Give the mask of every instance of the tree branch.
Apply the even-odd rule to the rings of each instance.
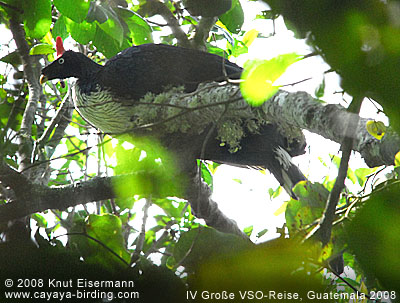
[[[55,149],[59,142],[63,138],[66,128],[69,124],[72,116],[73,111],[73,107],[68,105],[72,104],[70,100],[71,93],[70,91],[68,94],[66,94],[60,105],[60,106],[55,115],[51,121],[49,126],[46,129],[42,135],[35,143],[35,147],[32,156],[33,156],[37,149],[41,149],[46,145]],[[50,142],[48,137],[53,133],[51,140]],[[52,152],[46,156],[50,157],[52,156]]]
[[[210,30],[218,19],[218,17],[202,17],[196,28],[196,32],[193,38],[193,42],[195,50],[196,49],[200,49],[205,50],[207,49],[205,43],[209,35]]]
[[[304,129],[322,136],[338,143],[342,143],[346,133],[347,121],[358,119],[358,123],[355,127],[352,149],[360,153],[368,166],[373,167],[383,165],[393,165],[395,155],[400,149],[400,137],[395,133],[389,129],[380,141],[369,134],[366,128],[366,123],[372,119],[359,118],[355,113],[348,112],[345,108],[339,105],[329,104],[323,104],[305,92],[299,92],[291,93],[284,91],[279,91],[272,99],[264,103],[262,107],[266,115],[270,118],[272,122],[285,123],[293,127]]]
[[[263,120],[277,122],[282,126],[289,138],[299,139],[299,130],[292,132],[296,128],[301,127],[322,135],[337,142],[342,142],[345,135],[345,121],[356,121],[357,115],[346,112],[342,107],[335,105],[324,105],[314,99],[308,94],[302,92],[290,93],[283,91],[278,92],[273,98],[260,107],[255,108],[251,107],[240,97],[239,88],[233,84],[217,85],[210,83],[201,85],[197,94],[180,94],[175,91],[174,96],[170,95],[148,97],[147,101],[161,97],[165,104],[179,104],[188,108],[172,108],[166,105],[164,113],[157,105],[157,116],[160,120],[183,111],[179,118],[150,129],[137,129],[141,134],[156,135],[167,137],[174,141],[180,132],[197,132],[201,129],[205,130],[223,114],[224,119],[238,120],[238,126],[245,121]],[[16,201],[0,206],[0,222],[53,208],[65,209],[72,206],[116,197],[113,187],[114,182],[126,182],[130,176],[119,176],[107,178],[97,178],[72,185],[53,188],[37,185],[30,187],[28,179],[23,177],[14,170],[2,164],[0,168],[0,181],[16,190]],[[382,164],[391,164],[395,153],[399,150],[400,144],[399,138],[389,132],[385,135],[384,139],[380,141],[371,136],[366,130],[365,125],[367,119],[359,119],[357,126],[353,128],[354,132],[352,148],[361,152],[367,163]],[[210,189],[195,176],[187,188],[186,197],[192,205],[193,210],[196,215],[206,220],[207,224],[223,231],[243,235],[235,223],[220,212],[216,203],[210,199]],[[141,123],[148,124],[147,119],[154,119],[151,103],[139,104],[135,107],[136,113],[141,114]],[[186,167],[180,168],[182,172],[194,171],[186,169],[193,164],[193,159],[183,151],[177,150],[178,164],[182,162]],[[151,172],[138,171],[131,175],[144,180],[151,180],[152,176]],[[133,192],[126,195],[138,194],[148,195],[139,188],[135,188]],[[193,142],[193,146],[197,148],[198,143]],[[372,148],[374,152],[367,151]],[[252,130],[257,132],[257,127]]]
[[[148,4],[152,6],[153,9],[155,9],[156,13],[163,17],[166,22],[171,29],[173,34],[178,41],[178,45],[184,47],[190,48],[191,46],[186,34],[182,29],[178,22],[178,21],[169,9],[165,4],[157,0],[148,0]]]
[[[23,64],[24,74],[28,84],[29,92],[29,98],[23,116],[20,129],[19,140],[19,153],[21,158],[20,165],[20,171],[24,170],[27,166],[31,164],[31,157],[33,145],[31,138],[32,127],[37,106],[42,94],[42,89],[39,83],[40,64],[38,60],[37,56],[29,56],[29,46],[25,38],[25,32],[20,22],[19,22],[14,15],[9,22],[11,31]]]
[[[210,187],[204,182],[200,178],[197,173],[196,173],[189,185],[186,191],[188,196],[186,197],[190,204],[192,209],[192,213],[198,218],[204,219],[207,225],[212,227],[222,232],[235,234],[240,236],[244,238],[249,238],[244,232],[240,230],[235,221],[229,218],[218,208],[218,204],[211,199],[212,192]]]
[[[359,118],[358,114],[362,103],[362,98],[355,96],[349,108],[349,113],[355,114],[352,119],[348,120],[345,126],[345,136],[341,145],[342,155],[339,167],[338,175],[334,185],[329,195],[326,207],[320,222],[307,236],[307,239],[314,235],[317,235],[319,239],[324,246],[330,241],[331,235],[332,225],[334,218],[337,204],[340,198],[340,195],[345,185],[345,181],[347,174],[349,162],[355,136],[356,127],[358,123]]]
[[[5,183],[13,189],[19,188],[24,190],[16,191],[16,200],[0,206],[0,223],[26,216],[36,212],[41,212],[50,209],[55,209],[64,210],[70,207],[95,201],[108,199],[118,197],[113,188],[115,184],[121,183],[123,184],[130,180],[133,176],[145,182],[152,182],[153,176],[147,172],[141,171],[132,174],[110,177],[98,177],[72,185],[56,187],[51,188],[40,184],[33,184],[21,174],[13,169],[4,164],[0,164],[0,182]],[[197,175],[192,184],[188,187],[186,197],[190,202],[195,213],[199,218],[203,218],[209,226],[213,227],[220,231],[232,233],[247,237],[237,226],[235,222],[224,215],[219,209],[217,203],[210,199],[211,191],[209,187],[203,182],[198,182]],[[142,188],[131,188],[132,192],[119,193],[119,197],[146,194],[146,192],[140,192]]]
[[[16,196],[16,200],[0,206],[0,222],[4,222],[26,216],[30,214],[56,208],[62,210],[75,205],[116,197],[113,188],[113,182],[124,182],[127,176],[120,176],[108,178],[95,178],[84,182],[66,186],[55,187],[51,188],[44,185],[36,184],[33,185],[27,178],[18,172],[4,164],[0,164],[0,182],[5,183],[15,191]]]
[[[252,107],[241,97],[239,87],[234,84],[207,83],[200,85],[196,92],[188,94],[171,91],[156,96],[148,95],[135,105],[132,111],[140,118],[132,122],[131,127],[127,132],[143,135],[153,135],[157,137],[170,137],[175,133],[190,133],[197,134],[213,124],[224,112],[228,103],[230,108],[224,115],[223,121],[231,121],[238,130],[237,134],[232,132],[228,134],[218,134],[221,141],[230,145],[232,150],[239,146],[242,138],[239,133],[246,133],[243,121],[258,121],[251,131],[257,132],[258,128],[265,123],[272,123],[278,125],[280,132],[291,142],[305,143],[300,129],[304,129],[341,144],[345,136],[347,122],[356,119],[357,114],[347,112],[345,108],[339,105],[324,104],[305,92],[296,92],[292,93],[281,90],[269,100],[259,107]],[[372,119],[359,118],[354,135],[352,149],[359,152],[367,164],[371,167],[382,165],[393,165],[395,155],[400,149],[400,137],[389,129],[380,141],[367,132],[366,123]],[[301,154],[301,151],[295,149],[289,151],[292,156]],[[170,106],[179,105],[176,109]],[[159,119],[154,121],[155,115]]]
[[[1,162],[0,163],[0,183],[4,186],[14,190],[14,193],[17,195],[24,192],[25,188],[25,185],[30,183],[30,181],[23,175],[7,165]]]

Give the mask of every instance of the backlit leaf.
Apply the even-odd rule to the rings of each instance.
[[[252,226],[245,227],[243,230],[243,231],[246,235],[250,237],[253,231],[254,227],[251,225]]]
[[[90,1],[84,0],[67,0],[69,1],[61,0],[54,0],[53,2],[56,7],[59,11],[61,13],[69,18],[74,21],[78,23],[82,22],[86,17],[87,16],[90,4]]]
[[[257,37],[258,35],[258,31],[254,29],[253,29],[249,31],[244,35],[242,42],[248,47],[250,46]]]
[[[383,136],[384,136],[386,131],[386,127],[383,122],[370,120],[371,121],[367,121],[366,126],[366,128],[369,134],[376,138],[376,139],[381,140]]]
[[[400,151],[396,153],[395,157],[394,162],[396,166],[400,166]]]
[[[92,263],[99,263],[111,269],[115,270],[120,266],[126,265],[116,256],[107,249],[111,250],[128,264],[130,260],[130,256],[125,247],[125,243],[122,232],[122,224],[120,218],[111,214],[97,215],[91,214],[84,224],[84,231],[90,236],[104,244],[107,248],[89,238],[82,238],[77,242],[85,246],[85,256],[84,254],[85,261]]]
[[[278,216],[286,211],[287,206],[288,202],[283,202],[281,206],[274,212],[274,216]]]
[[[50,54],[55,52],[55,50],[52,45],[46,44],[38,44],[31,48],[31,49],[29,53],[31,55],[45,55]]]
[[[255,106],[259,106],[261,105],[270,98],[278,91],[279,87],[274,85],[274,83],[286,70],[290,65],[300,60],[300,56],[294,53],[277,56],[270,60],[255,60],[249,61],[245,64],[242,76],[243,81],[240,85],[241,91],[243,96],[250,105]]]
[[[24,26],[27,36],[39,39],[46,35],[49,32],[51,24],[51,5],[50,0],[30,0],[28,1],[23,1],[22,3],[24,14],[23,13]]]
[[[368,175],[370,175],[376,171],[377,170],[376,166],[375,168],[359,168],[354,171],[355,175],[360,186],[363,186],[366,181]]]

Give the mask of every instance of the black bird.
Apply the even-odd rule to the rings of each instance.
[[[103,66],[96,63],[81,53],[64,50],[61,38],[57,37],[57,59],[42,70],[41,84],[48,80],[75,77],[77,81],[73,88],[73,101],[79,113],[89,122],[96,127],[107,133],[121,133],[128,132],[132,114],[126,107],[132,105],[149,92],[159,94],[167,88],[178,86],[183,86],[186,92],[194,92],[200,83],[205,82],[240,78],[242,68],[235,64],[216,55],[196,50],[160,44],[146,44],[127,48],[112,58]],[[257,166],[269,169],[292,197],[295,197],[291,189],[295,184],[305,178],[298,168],[291,161],[291,157],[304,153],[304,145],[294,146],[289,146],[287,139],[279,133],[276,126],[270,124],[262,126],[258,134],[248,134],[241,142],[242,148],[235,153],[231,153],[226,146],[222,146],[216,138],[216,133],[208,140],[203,155],[204,159],[241,166]],[[193,160],[201,156],[201,144],[197,146],[193,144],[195,138],[182,137],[182,134],[176,134],[176,138],[163,138],[162,142],[170,148],[173,141],[181,148],[194,149]],[[206,131],[195,139],[202,141],[206,135]]]

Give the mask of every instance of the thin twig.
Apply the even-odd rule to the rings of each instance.
[[[292,86],[308,81],[312,79],[312,77],[308,77],[310,78],[303,79],[292,83],[281,85],[281,87]]]
[[[44,148],[43,147],[45,143],[46,143],[54,129],[61,119],[68,101],[69,95],[70,94],[66,94],[61,104],[55,115],[51,121],[50,125],[46,129],[40,138],[35,142],[32,154],[32,159],[34,159],[34,155],[38,149]]]
[[[2,1],[0,1],[0,6],[1,6],[12,9],[16,11],[21,14],[25,13],[24,12],[21,8],[8,4]]]
[[[157,251],[157,249],[158,245],[164,241],[169,235],[169,232],[166,230],[165,230],[158,240],[154,241],[150,249],[148,249],[144,255],[144,258],[146,258],[151,254]]]
[[[138,237],[136,245],[136,248],[131,260],[131,265],[135,263],[138,260],[143,249],[145,239],[146,231],[146,225],[148,217],[148,212],[150,205],[151,207],[152,202],[151,198],[147,198],[143,210],[143,217],[142,222],[141,231]]]
[[[316,234],[324,246],[330,241],[332,226],[335,214],[336,207],[340,197],[340,195],[345,185],[344,183],[347,175],[349,161],[353,146],[353,140],[359,118],[358,113],[360,109],[363,97],[358,96],[353,98],[352,104],[349,107],[349,112],[357,114],[347,121],[343,142],[341,145],[342,155],[337,178],[328,198],[328,202],[325,209],[320,223],[308,234],[306,238],[307,239]]]
[[[133,128],[124,132],[124,133],[129,132],[133,132],[137,130],[145,129],[164,124],[179,117],[194,111],[202,109],[220,105],[224,105],[236,102],[242,100],[242,97],[238,97],[236,98],[210,104],[207,104],[191,108],[187,108],[179,113],[157,122],[147,124],[136,127]],[[109,134],[111,133],[107,133],[105,134]]]
[[[54,240],[60,237],[65,236],[82,236],[86,237],[91,240],[95,242],[104,248],[114,256],[127,266],[129,266],[128,262],[127,262],[118,254],[110,248],[105,244],[99,240],[91,236],[84,232],[68,232],[68,233],[61,235],[56,236],[51,240]]]
[[[191,244],[191,245],[188,250],[182,258],[175,265],[173,269],[174,271],[182,265],[182,264],[192,251],[195,244],[199,236],[202,229],[200,226],[197,230],[198,230],[197,234],[196,235]]]
[[[340,276],[337,272],[330,267],[329,266],[329,270],[339,279],[343,282],[355,292],[358,294],[360,294],[363,292],[360,292],[357,288],[352,285],[346,280]],[[370,300],[372,300],[371,299],[370,295],[362,293]],[[374,301],[376,301],[375,299]]]

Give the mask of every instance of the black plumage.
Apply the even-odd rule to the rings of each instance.
[[[41,84],[47,80],[73,77],[78,78],[73,90],[73,97],[75,105],[82,116],[92,124],[105,132],[114,133],[123,133],[129,131],[129,122],[134,115],[127,109],[145,95],[150,92],[156,94],[160,93],[170,87],[183,86],[186,92],[193,92],[201,82],[220,81],[230,78],[236,79],[240,77],[242,70],[239,66],[219,56],[195,50],[159,44],[146,44],[128,48],[112,58],[103,66],[99,65],[80,53],[69,51],[65,51],[52,63],[42,70]],[[275,126],[270,124],[262,126],[257,134],[248,134],[241,143],[242,148],[235,153],[231,153],[226,146],[221,146],[214,133],[206,143],[204,152],[200,153],[202,144],[194,144],[195,141],[202,143],[209,130],[203,132],[196,138],[183,134],[176,134],[176,137],[160,138],[164,145],[173,150],[188,149],[192,151],[193,158],[201,158],[242,166],[261,166],[269,169],[291,195],[291,187],[299,181],[305,179],[297,167],[290,162],[290,157],[287,151],[288,143],[285,137],[281,135]],[[303,153],[304,146],[291,147],[290,155],[294,156]]]
[[[161,93],[166,87],[184,85],[185,91],[190,92],[195,90],[199,83],[207,81],[221,81],[227,77],[235,79],[239,78],[242,70],[239,66],[219,56],[196,50],[160,44],[143,44],[145,45],[134,46],[124,50],[109,60],[104,66],[100,65],[89,59],[85,55],[71,51],[67,51],[53,63],[43,69],[42,74],[46,76],[47,80],[74,77],[78,78],[78,85],[83,93],[89,93],[95,89],[95,84],[99,84],[103,88],[109,90],[114,96],[128,100],[138,100],[148,92]]]

